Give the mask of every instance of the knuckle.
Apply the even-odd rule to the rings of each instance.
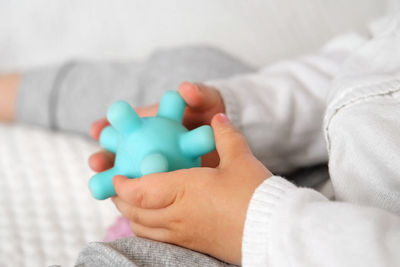
[[[231,128],[223,128],[225,129],[221,129],[220,136],[224,139],[229,141],[232,142],[236,143],[243,142],[243,138],[244,139],[242,135],[238,130]]]
[[[136,190],[132,192],[132,201],[135,206],[142,207],[145,197],[144,192],[137,190]]]
[[[170,230],[168,234],[169,235],[168,237],[173,243],[186,246],[191,244],[192,240],[190,236],[190,231],[187,230],[187,222],[185,222],[185,218],[182,217],[182,215],[178,216],[176,215],[171,217],[168,221],[169,228]]]
[[[140,223],[140,216],[134,209],[130,209],[129,212],[129,218],[130,220],[138,223],[139,221]]]
[[[168,223],[172,229],[173,229],[179,232],[182,224],[182,219],[178,216],[172,216],[172,217],[168,219]]]
[[[224,127],[220,128],[220,132],[219,130],[221,136],[227,136],[227,135],[229,136],[233,134],[235,131],[236,133],[236,130],[230,127]]]

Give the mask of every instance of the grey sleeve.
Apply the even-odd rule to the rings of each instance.
[[[176,90],[181,81],[194,81],[198,82],[228,77],[237,74],[254,71],[254,69],[235,58],[217,49],[204,46],[193,46],[164,50],[160,50],[149,57],[145,62],[71,62],[52,67],[47,67],[26,72],[22,77],[21,83],[18,91],[17,106],[17,122],[34,124],[57,130],[71,131],[86,134],[93,121],[105,116],[107,108],[116,100],[125,100],[134,106],[141,106],[157,102],[166,90]]]
[[[120,239],[110,243],[96,242],[90,243],[80,252],[75,267],[115,266],[134,267],[139,266],[144,267],[149,266],[153,267],[170,266],[195,266],[216,267],[235,266],[220,261],[217,259],[191,250],[173,245],[135,237]]]

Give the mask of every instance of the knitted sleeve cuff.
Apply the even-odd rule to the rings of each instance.
[[[52,115],[55,112],[52,109],[52,102],[54,93],[54,88],[59,78],[61,67],[48,67],[46,68],[41,68],[34,71],[30,71],[23,74],[21,80],[18,90],[18,93],[16,105],[17,113],[16,117],[17,121],[23,123],[36,124],[41,126],[50,127],[51,125]]]
[[[270,222],[273,218],[276,211],[279,210],[279,204],[283,202],[284,199],[290,196],[289,192],[297,189],[297,187],[283,178],[276,176],[274,176],[264,181],[255,191],[249,204],[244,229],[242,245],[242,262],[243,266],[265,266],[269,261],[268,256],[270,237]]]

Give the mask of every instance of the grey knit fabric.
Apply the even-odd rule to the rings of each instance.
[[[220,261],[212,257],[187,249],[169,244],[149,240],[136,237],[131,237],[108,243],[97,242],[89,243],[86,248],[82,250],[77,260],[76,265],[78,267],[120,266],[123,267],[150,266],[154,267],[169,266],[197,266],[214,267],[235,266]]]
[[[60,130],[77,132],[88,135],[88,129],[93,121],[105,116],[107,108],[116,100],[125,100],[134,106],[141,106],[156,103],[166,90],[176,90],[182,81],[195,81],[199,82],[207,80],[227,77],[237,74],[253,71],[252,67],[219,50],[204,46],[196,46],[157,51],[144,62],[109,63],[101,62],[71,62],[58,66],[40,69],[25,73],[22,78],[17,101],[17,122],[35,124]]]

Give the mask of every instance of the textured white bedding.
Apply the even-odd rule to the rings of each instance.
[[[102,239],[106,229],[116,218],[117,212],[110,201],[97,201],[92,198],[86,184],[92,173],[86,165],[88,155],[98,148],[95,144],[83,138],[67,134],[53,133],[36,128],[21,126],[7,126],[0,124],[0,267],[33,266],[47,266],[53,264],[59,264],[63,266],[72,266],[80,249],[88,242]]]

